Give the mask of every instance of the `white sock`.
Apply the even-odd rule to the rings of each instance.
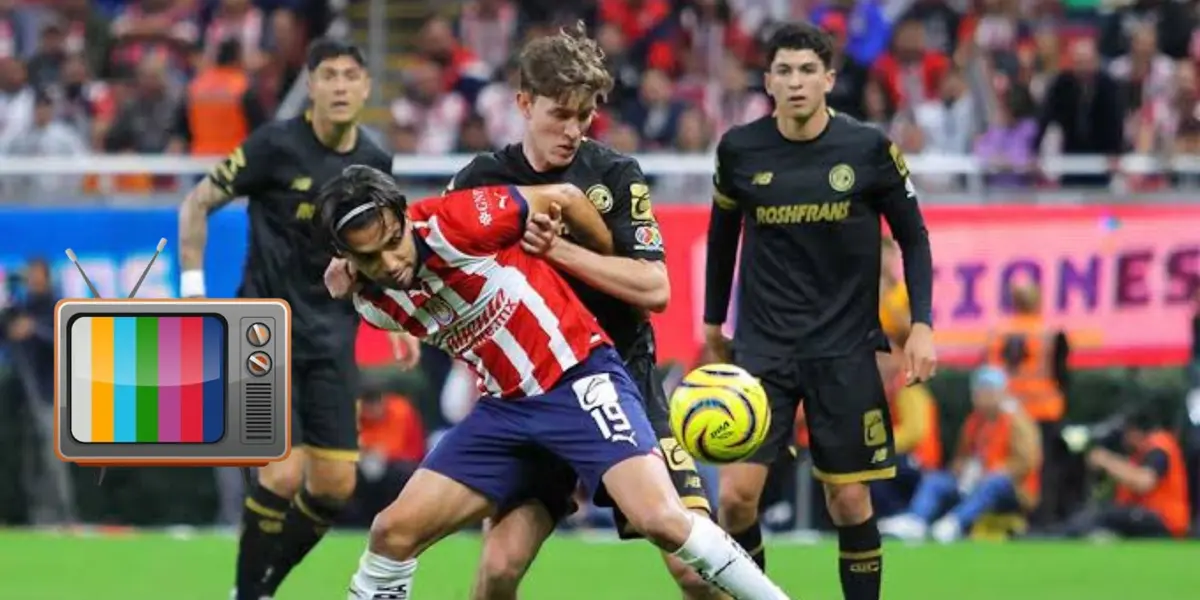
[[[361,558],[359,568],[352,578],[349,589],[348,600],[412,600],[412,582],[417,565],[417,559],[398,561],[379,555],[367,550]]]
[[[748,554],[725,532],[709,519],[692,517],[693,527],[685,543],[673,554],[695,569],[706,580],[737,600],[789,600],[788,596],[763,573]]]

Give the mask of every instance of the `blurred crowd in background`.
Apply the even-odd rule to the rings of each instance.
[[[770,101],[761,93],[762,41],[779,21],[810,18],[835,38],[837,83],[829,99],[834,108],[885,129],[908,154],[975,156],[990,169],[989,184],[1010,187],[1110,183],[1110,175],[1069,176],[1059,181],[1038,169],[1038,156],[1083,154],[1115,157],[1126,151],[1166,156],[1200,151],[1200,116],[1198,2],[1163,0],[1109,1],[1083,0],[602,0],[568,3],[502,0],[427,5],[418,0],[374,0],[397,12],[402,5],[431,15],[419,28],[387,30],[389,50],[402,35],[404,55],[375,79],[398,84],[376,87],[376,109],[365,119],[397,153],[435,155],[486,150],[518,140],[522,122],[513,102],[513,58],[523,41],[583,18],[606,52],[617,84],[591,134],[625,152],[707,153],[724,130],[770,113]],[[191,145],[188,102],[206,94],[191,83],[212,69],[243,69],[252,101],[240,105],[252,122],[272,114],[301,67],[304,41],[325,28],[334,9],[320,0],[0,0],[0,154],[28,156],[98,153],[164,153],[220,154],[221,147]],[[1172,175],[1121,177],[1121,186],[1154,190],[1170,183]],[[955,177],[926,175],[921,182],[925,190],[954,186]],[[43,184],[67,193],[79,182],[45,177]],[[705,194],[683,193],[678,198],[707,202]],[[171,182],[140,181],[151,189]]]

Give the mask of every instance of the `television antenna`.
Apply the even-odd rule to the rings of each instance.
[[[164,248],[167,243],[167,238],[161,238],[152,257],[149,261],[135,285],[129,293],[127,298],[131,299],[135,297],[158,256]],[[86,274],[77,257],[71,248],[67,248],[65,252],[67,256],[76,267],[93,296],[98,299],[102,297]],[[98,486],[102,484],[106,471],[106,467],[100,467],[100,471],[97,483]]]

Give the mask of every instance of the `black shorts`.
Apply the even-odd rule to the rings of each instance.
[[[358,460],[358,435],[357,416],[358,370],[354,360],[294,360],[292,366],[292,405],[291,442],[294,447],[304,446],[306,451],[325,458],[353,461]]]
[[[771,406],[772,418],[769,432],[761,448],[748,461],[769,466],[782,452],[789,450],[794,442],[794,425],[798,407],[803,401],[815,477],[824,483],[841,484],[892,478],[896,473],[894,444],[889,406],[873,349],[867,348],[843,357],[801,360],[759,356],[744,352],[738,352],[735,362],[762,381]]]
[[[674,486],[686,507],[693,510],[701,510],[713,515],[704,485],[692,457],[679,445],[670,429],[668,403],[654,363],[649,357],[635,359],[626,363],[627,370],[639,389],[645,403],[646,412],[656,436]],[[642,535],[630,528],[627,520],[619,508],[614,507],[614,521],[621,539],[637,539]],[[599,501],[601,505],[610,504],[603,494]]]

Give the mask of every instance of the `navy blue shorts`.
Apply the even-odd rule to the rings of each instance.
[[[564,514],[577,478],[593,496],[602,489],[602,476],[612,467],[627,459],[652,453],[658,444],[639,393],[616,352],[608,346],[595,349],[586,360],[567,371],[554,388],[541,395],[512,400],[482,397],[470,414],[440,440],[420,466],[448,477],[481,493],[502,513],[529,500],[541,500],[556,518]]]

